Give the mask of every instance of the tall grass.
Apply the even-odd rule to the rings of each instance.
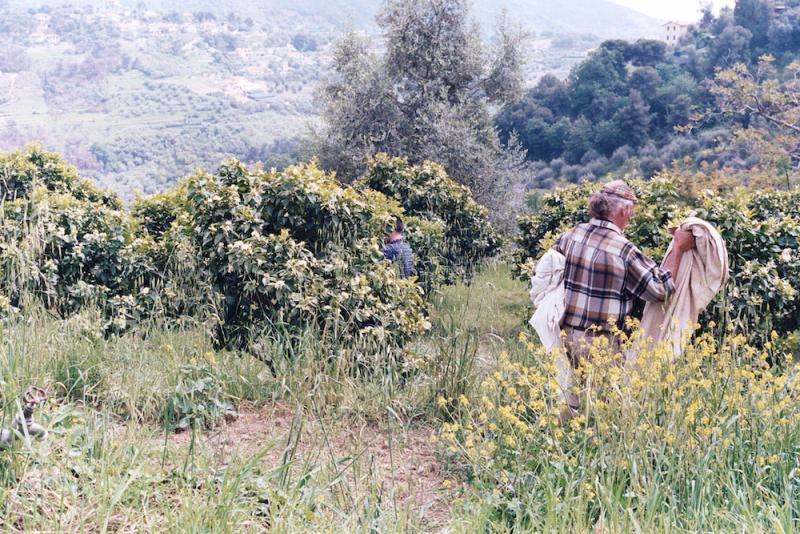
[[[740,337],[700,338],[678,365],[669,365],[658,350],[645,355],[642,366],[622,376],[605,347],[595,347],[594,364],[583,369],[584,402],[581,414],[566,428],[558,425],[551,362],[526,335],[527,295],[523,284],[513,280],[505,266],[488,267],[472,284],[449,287],[432,298],[430,332],[402,352],[387,346],[346,346],[316,330],[289,338],[274,333],[256,340],[251,353],[215,349],[212,331],[197,321],[179,325],[156,321],[120,336],[103,336],[99,312],[88,308],[64,321],[35,306],[0,325],[0,393],[3,426],[8,427],[19,408],[16,399],[28,385],[46,386],[52,399],[35,417],[51,431],[46,442],[19,439],[0,453],[0,519],[6,531],[421,532],[446,528],[453,532],[794,531],[798,525],[799,389],[793,361],[777,367],[776,344],[756,351]],[[402,466],[416,461],[408,436],[435,435],[444,484],[420,507],[407,497],[407,480],[397,478]],[[189,431],[174,433],[175,419],[164,415],[184,399],[191,403]],[[229,428],[214,407],[217,401],[231,404],[245,415]],[[437,499],[448,504],[431,518],[425,510]],[[194,381],[207,378],[213,386],[190,391]]]
[[[692,342],[679,362],[671,362],[668,347],[641,348],[635,366],[622,367],[617,353],[599,339],[591,348],[591,356],[579,371],[583,404],[580,414],[565,427],[558,423],[559,403],[552,358],[532,344],[500,356],[494,371],[486,375],[477,395],[464,399],[452,412],[454,422],[443,425],[441,436],[445,453],[470,474],[476,494],[461,521],[495,531],[640,531],[739,532],[794,531],[800,523],[800,502],[798,495],[800,420],[800,365],[771,366],[775,359],[769,347],[762,351],[747,345],[744,336],[729,336],[719,345],[709,333]]]
[[[408,500],[399,500],[393,472],[400,457],[405,434],[415,426],[430,423],[433,393],[429,388],[430,376],[391,346],[345,347],[313,330],[292,339],[274,335],[257,340],[253,354],[216,349],[208,328],[154,322],[120,336],[104,336],[99,311],[89,308],[63,321],[39,306],[29,306],[23,319],[6,321],[0,328],[0,392],[3,402],[3,426],[9,426],[18,408],[16,399],[29,384],[46,387],[52,399],[35,417],[51,431],[48,441],[16,440],[11,448],[0,452],[0,520],[7,530],[33,531],[128,530],[279,531],[399,532],[424,530],[424,521]],[[208,429],[204,418],[217,400],[253,410],[261,406],[274,407],[261,413],[267,420],[279,405],[294,413],[291,428],[266,434],[266,442],[239,448],[235,442],[222,451],[213,442],[220,428]],[[386,439],[390,452],[389,466],[377,465],[373,442],[345,447],[339,442],[349,429],[365,426]],[[176,420],[188,414],[191,422],[184,437],[172,435]],[[215,386],[199,391],[192,383],[211,378]],[[192,404],[192,410],[178,413],[183,399]],[[258,428],[270,429],[270,421],[263,420]]]

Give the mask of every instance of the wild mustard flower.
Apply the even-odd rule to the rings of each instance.
[[[587,483],[583,483],[581,487],[583,492],[586,496],[587,499],[593,499],[595,495],[594,488],[591,484]]]
[[[679,494],[686,479],[666,479],[697,471],[712,479],[714,491],[728,483],[721,477],[733,467],[750,474],[746,466],[788,466],[782,472],[800,469],[800,461],[792,454],[782,454],[781,436],[800,431],[800,377],[800,365],[789,364],[784,372],[772,367],[767,352],[750,346],[742,335],[728,335],[720,344],[711,334],[701,334],[691,341],[679,362],[671,362],[671,352],[660,346],[641,349],[634,365],[624,366],[620,353],[605,341],[592,342],[587,358],[577,370],[581,408],[565,429],[558,423],[559,396],[552,357],[540,349],[526,349],[525,366],[504,352],[481,385],[478,400],[468,399],[459,428],[443,427],[458,453],[454,456],[470,466],[477,483],[485,484],[500,501],[511,503],[556,484],[568,496],[570,487],[580,487],[582,502],[594,500],[596,489],[588,480],[620,473],[620,484],[632,484],[631,477],[641,477],[634,483],[646,485],[665,477],[663,491],[685,507],[693,504]],[[621,342],[624,351],[637,346],[636,333]],[[769,477],[772,469],[746,476]],[[658,462],[675,462],[680,458],[680,468]],[[758,479],[753,484],[781,483]],[[758,436],[757,444],[744,437]]]

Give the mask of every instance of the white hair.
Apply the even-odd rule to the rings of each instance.
[[[588,209],[590,217],[607,220],[611,218],[616,212],[629,206],[633,206],[635,202],[600,190],[596,192],[590,197],[589,202]]]

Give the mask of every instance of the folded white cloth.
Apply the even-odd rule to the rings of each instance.
[[[544,347],[550,350],[561,347],[560,323],[565,311],[565,297],[564,274],[566,259],[562,254],[550,248],[537,263],[535,272],[531,279],[530,295],[535,311],[529,322],[537,333]]]

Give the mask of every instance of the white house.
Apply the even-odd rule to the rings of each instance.
[[[670,21],[663,24],[665,40],[668,46],[675,46],[679,41],[688,31],[692,24],[686,22]]]

